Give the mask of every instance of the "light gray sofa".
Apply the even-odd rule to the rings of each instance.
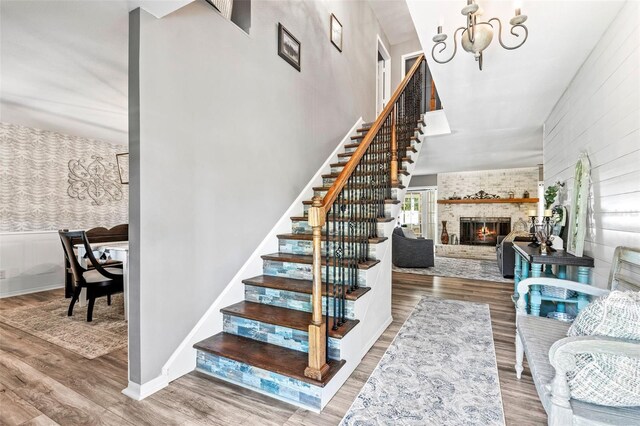
[[[570,281],[551,278],[528,278],[518,283],[518,294],[516,326],[516,374],[519,379],[523,370],[523,360],[525,354],[540,399],[548,416],[548,424],[555,426],[586,425],[640,425],[640,407],[610,407],[592,404],[572,399],[566,373],[576,368],[575,355],[581,353],[607,353],[640,358],[640,342],[628,340],[597,336],[566,337],[569,325],[559,321],[531,315],[527,315],[527,300],[530,287],[541,285],[559,287],[584,293],[593,296],[604,296],[614,289],[640,291],[640,284],[627,274],[622,273],[622,264],[640,266],[640,250],[618,247],[615,252],[609,282],[609,290]]]
[[[405,268],[426,268],[434,266],[434,244],[432,240],[421,238],[416,238],[411,230],[404,228],[395,228],[392,237],[392,261],[395,266]]]

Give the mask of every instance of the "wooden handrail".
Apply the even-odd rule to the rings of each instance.
[[[334,203],[345,187],[380,130],[392,113],[391,138],[390,178],[392,184],[397,184],[398,144],[396,126],[396,104],[425,59],[423,53],[418,58],[409,72],[404,78],[383,110],[371,127],[356,150],[324,197],[314,196],[312,205],[308,211],[308,222],[312,230],[313,252],[312,279],[312,320],[308,327],[309,344],[308,349],[308,364],[304,372],[305,376],[318,380],[323,380],[329,370],[326,350],[328,325],[322,314],[322,268],[321,263],[322,229],[326,223],[327,215]],[[337,327],[335,320],[339,315],[334,312],[334,328]],[[329,311],[328,306],[326,313],[328,319]],[[329,283],[329,272],[326,278]],[[327,301],[330,296],[327,290]],[[325,247],[329,247],[328,239]],[[334,293],[334,311],[335,311],[335,297]]]
[[[391,98],[381,113],[371,127],[362,141],[332,185],[323,199],[322,208],[325,213],[327,213],[346,184],[349,178],[356,168],[359,162],[365,154],[368,148],[382,126],[395,107],[395,104],[413,76],[425,59],[423,54],[421,54],[395,91]]]

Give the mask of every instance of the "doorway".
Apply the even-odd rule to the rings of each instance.
[[[391,58],[389,53],[379,36],[377,37],[376,60],[376,117],[380,114],[388,102],[390,96],[391,86],[391,68],[390,64]]]
[[[422,98],[421,106],[421,110],[423,113],[442,109],[442,105],[438,94],[435,85],[433,78],[428,66],[426,66],[426,78],[425,91]],[[424,52],[420,51],[416,51],[401,56],[401,75],[404,77],[411,69],[417,59]]]
[[[399,218],[400,223],[413,231],[418,236],[428,239],[435,240],[437,225],[437,187],[425,187],[408,190],[403,201]]]

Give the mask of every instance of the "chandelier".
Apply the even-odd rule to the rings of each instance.
[[[457,40],[458,32],[462,31],[461,45],[464,50],[473,54],[476,60],[479,64],[479,69],[482,70],[483,62],[483,52],[490,44],[493,38],[493,32],[494,26],[490,23],[496,20],[498,27],[498,39],[500,44],[504,49],[511,50],[517,49],[526,42],[528,35],[528,29],[524,24],[527,19],[527,15],[522,15],[520,8],[516,8],[514,17],[510,19],[511,32],[516,38],[521,36],[516,32],[516,28],[522,28],[524,31],[524,37],[520,43],[514,46],[508,46],[503,43],[502,36],[502,23],[499,18],[492,18],[485,22],[477,22],[477,18],[483,14],[482,8],[472,0],[467,0],[467,5],[461,10],[461,14],[467,16],[467,23],[466,27],[460,27],[455,30],[454,35],[454,48],[451,57],[445,60],[440,60],[436,58],[435,53],[436,47],[442,46],[438,53],[442,53],[447,47],[446,41],[447,35],[442,33],[442,26],[438,26],[438,32],[432,39],[435,44],[432,49],[432,57],[434,61],[440,64],[449,63],[457,53]]]

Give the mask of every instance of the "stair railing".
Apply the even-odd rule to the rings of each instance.
[[[370,261],[369,246],[371,240],[377,238],[378,218],[384,218],[386,200],[391,200],[392,188],[398,186],[398,162],[405,158],[423,111],[423,98],[426,94],[426,64],[424,55],[420,55],[383,110],[366,134],[324,197],[315,196],[308,212],[308,221],[313,233],[313,254],[312,321],[309,327],[309,360],[304,375],[322,382],[330,370],[327,363],[329,326],[336,331],[347,322],[345,295],[357,289],[362,281],[360,265]],[[324,317],[322,299],[323,265],[326,301]],[[324,241],[324,257],[322,251]]]

